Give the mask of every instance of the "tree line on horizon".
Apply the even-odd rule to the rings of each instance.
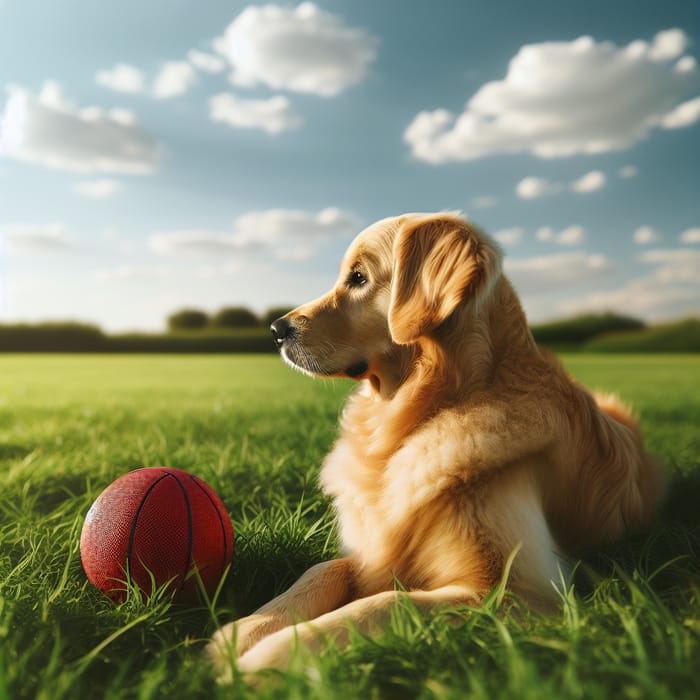
[[[189,352],[202,353],[275,352],[276,348],[269,333],[269,327],[272,322],[289,311],[290,307],[274,307],[259,315],[245,307],[234,306],[223,308],[212,314],[193,308],[182,309],[167,316],[167,332],[146,333],[140,332],[109,334],[96,325],[72,321],[58,322],[0,324],[0,352]],[[700,352],[700,319],[696,317],[654,325],[647,325],[642,320],[615,313],[583,314],[567,319],[530,326],[537,343],[559,351],[620,352]]]
[[[260,315],[255,314],[252,310],[244,306],[229,306],[221,309],[215,313],[211,314],[199,309],[187,308],[176,311],[167,317],[167,327],[170,332],[213,330],[234,330],[263,328],[267,329],[275,320],[289,312],[293,307],[272,307]]]

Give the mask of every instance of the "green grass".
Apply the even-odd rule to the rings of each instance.
[[[569,370],[591,387],[621,392],[638,409],[650,448],[670,467],[669,501],[653,530],[586,557],[569,585],[560,614],[546,617],[514,604],[503,607],[496,593],[483,609],[424,619],[407,606],[397,611],[386,635],[373,639],[359,638],[344,652],[329,651],[286,674],[269,674],[252,690],[237,677],[234,689],[217,687],[201,655],[203,645],[218,623],[248,612],[290,584],[310,564],[337,555],[332,511],[315,486],[319,463],[332,442],[347,382],[314,381],[291,372],[276,357],[0,355],[0,698],[246,698],[695,698],[700,684],[700,461],[700,359],[696,356],[567,356]],[[79,560],[78,542],[84,514],[101,490],[126,470],[165,464],[195,472],[217,490],[232,515],[237,538],[234,564],[213,609],[183,608],[164,599],[145,603],[134,597],[118,608],[86,582]]]

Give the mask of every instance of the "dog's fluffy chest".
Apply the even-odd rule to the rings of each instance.
[[[324,492],[333,497],[339,519],[340,533],[343,546],[347,551],[360,551],[368,548],[373,549],[386,538],[382,530],[385,522],[386,496],[382,465],[378,464],[376,459],[368,459],[367,454],[353,441],[342,437],[325,459],[321,475],[321,484]]]
[[[379,404],[368,395],[360,392],[351,398],[343,417],[343,432],[324,462],[321,474],[321,484],[324,492],[334,498],[343,548],[360,556],[370,568],[396,558],[398,552],[386,550],[387,545],[400,539],[399,532],[406,528],[406,514],[410,513],[413,503],[413,489],[422,486],[406,478],[406,469],[397,469],[397,460],[405,461],[404,451],[398,445],[411,443],[411,435],[404,436],[403,440],[390,439],[391,426],[386,423],[386,406]],[[409,530],[414,526],[409,523]]]

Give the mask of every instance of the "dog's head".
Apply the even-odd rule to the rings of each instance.
[[[500,275],[501,255],[496,245],[482,233],[457,216],[450,214],[407,214],[378,221],[358,235],[344,256],[336,286],[323,297],[301,306],[272,324],[271,331],[285,361],[297,369],[313,375],[367,378],[378,391],[397,384],[417,353],[422,338],[435,337],[440,327],[455,314],[476,309],[487,299]]]

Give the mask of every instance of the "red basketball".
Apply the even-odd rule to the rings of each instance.
[[[90,582],[117,602],[122,602],[126,597],[128,576],[148,598],[154,590],[167,583],[175,593],[175,599],[182,602],[195,600],[199,589],[195,568],[209,596],[214,592],[233,555],[233,527],[223,504],[217,494],[199,478],[182,470],[162,467],[136,469],[117,479],[100,494],[88,512],[81,532],[80,553],[84,569]]]

